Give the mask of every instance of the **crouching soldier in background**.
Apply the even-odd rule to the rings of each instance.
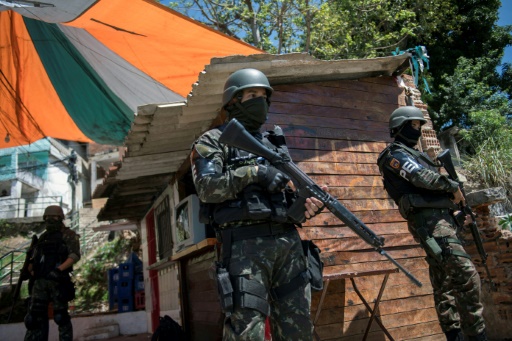
[[[53,301],[54,320],[59,329],[59,341],[73,341],[73,329],[70,316],[68,312],[68,302],[75,297],[74,285],[70,277],[72,267],[80,258],[79,236],[63,224],[64,216],[62,208],[58,206],[52,205],[46,208],[43,217],[45,222],[46,230],[39,238],[29,264],[29,270],[35,279],[31,294],[31,300],[28,313],[25,318],[25,323],[27,330],[25,341],[39,340],[48,340],[48,304]]]

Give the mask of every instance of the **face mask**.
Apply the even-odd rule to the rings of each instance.
[[[258,132],[261,127],[265,122],[267,118],[268,112],[268,104],[266,98],[262,97],[258,97],[256,98],[250,99],[242,103],[235,103],[232,108],[229,112],[229,119],[236,118],[246,129],[246,130],[252,133]]]
[[[62,222],[60,221],[49,219],[45,221],[46,229],[49,232],[53,232],[60,231],[60,230],[62,226]]]
[[[418,141],[421,136],[421,129],[419,130],[414,129],[411,124],[411,121],[408,121],[399,132],[397,135],[397,139],[402,140],[400,141],[404,143],[408,146],[412,147],[416,145]]]

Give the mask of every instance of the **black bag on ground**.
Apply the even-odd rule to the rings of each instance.
[[[160,317],[159,325],[152,336],[151,341],[186,341],[185,334],[181,326],[169,316],[165,315],[164,317]]]

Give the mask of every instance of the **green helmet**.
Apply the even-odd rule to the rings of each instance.
[[[422,126],[424,124],[428,121],[424,117],[422,112],[419,108],[412,106],[405,106],[394,110],[390,117],[389,122],[390,136],[394,138],[400,129],[406,121],[419,120]]]
[[[273,91],[266,76],[260,71],[255,69],[249,68],[245,69],[241,69],[235,72],[228,77],[224,86],[224,90],[222,102],[222,106],[225,107],[238,92],[245,89],[255,87],[266,88],[268,102]]]
[[[59,216],[63,221],[65,217],[64,214],[64,213],[61,207],[56,205],[49,205],[45,210],[43,216],[43,220],[45,220],[47,215]]]

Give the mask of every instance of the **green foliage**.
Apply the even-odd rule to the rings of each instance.
[[[499,221],[499,225],[500,225],[502,229],[511,230],[512,230],[512,215],[509,215],[503,218]]]
[[[80,262],[75,270],[76,297],[75,302],[76,312],[82,312],[101,311],[104,306],[108,305],[108,270],[116,266],[127,258],[131,249],[129,240],[122,238],[116,238],[114,241],[106,243],[99,247],[92,258]]]
[[[404,49],[411,46],[407,43],[411,38],[423,35],[433,28],[428,17],[439,10],[436,2],[419,2],[412,5],[406,1],[376,0],[361,1],[337,0],[323,3],[318,14],[312,24],[312,46],[311,53],[321,59],[341,59],[368,58],[391,55],[391,51],[397,48]]]
[[[509,121],[496,109],[489,110],[475,111],[469,114],[469,118],[472,128],[469,130],[462,130],[463,144],[469,147],[463,162],[465,169],[470,172],[470,176],[489,187],[499,186],[505,188],[509,193],[512,189],[510,182],[510,178],[512,174],[512,127]]]
[[[452,75],[443,75],[443,84],[441,84],[437,93],[437,97],[442,99],[442,103],[438,112],[433,114],[433,119],[438,125],[449,122],[454,123],[464,128],[472,125],[473,123],[469,118],[472,112],[486,110],[496,110],[502,117],[512,111],[512,106],[509,101],[508,96],[500,87],[499,76],[495,69],[499,64],[499,60],[498,56],[490,54],[489,56],[472,59],[460,57],[457,65]],[[479,120],[472,120],[476,122]]]
[[[506,216],[499,221],[499,225],[500,225],[502,230],[512,230],[512,214],[511,216],[510,214]]]
[[[17,236],[21,236],[26,237],[30,231],[30,230],[33,226],[25,226],[4,220],[0,220],[0,239],[12,237]]]

